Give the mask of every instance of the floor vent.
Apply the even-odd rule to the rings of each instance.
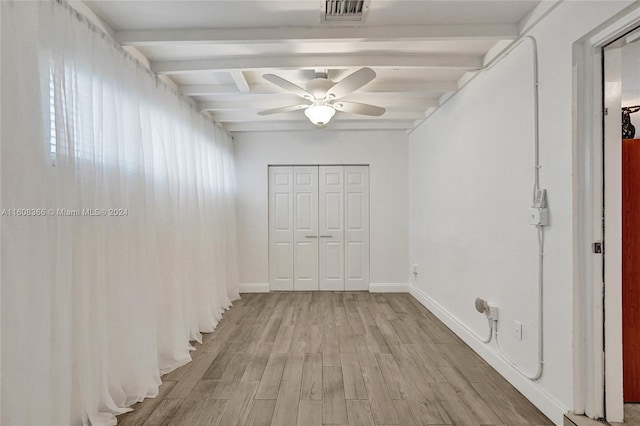
[[[369,5],[369,0],[325,0],[322,2],[323,6],[322,17],[324,22],[364,22]]]

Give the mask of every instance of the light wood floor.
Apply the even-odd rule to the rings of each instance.
[[[244,294],[224,316],[214,333],[205,336],[203,344],[197,346],[192,362],[164,376],[159,396],[134,405],[135,411],[118,417],[118,425],[296,425],[309,426],[326,424],[341,425],[552,425],[549,420],[439,321],[408,294],[372,294],[365,292],[283,292],[266,294]]]

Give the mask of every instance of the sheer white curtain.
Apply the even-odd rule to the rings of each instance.
[[[116,424],[114,416],[138,400],[156,395],[161,375],[190,361],[190,342],[213,330],[231,301],[237,298],[233,157],[230,137],[153,77],[66,5],[53,2],[1,2],[2,104],[1,193],[1,329],[2,425]]]

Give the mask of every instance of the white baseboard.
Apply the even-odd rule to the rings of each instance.
[[[270,293],[270,288],[269,283],[239,283],[239,293]]]
[[[497,371],[551,420],[557,425],[563,425],[564,415],[568,410],[554,397],[538,384],[521,375],[506,362],[493,347],[478,340],[475,336],[465,329],[455,317],[422,291],[410,284],[409,293],[457,335],[479,355]]]
[[[400,293],[405,292],[409,292],[409,285],[406,283],[369,283],[369,291],[375,293],[379,293],[398,292]]]
[[[409,285],[406,283],[370,283],[369,288],[370,292],[378,293],[391,292],[409,292]],[[270,293],[270,287],[269,283],[239,283],[239,293]]]

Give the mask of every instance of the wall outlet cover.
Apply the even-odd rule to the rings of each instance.
[[[522,324],[519,322],[518,321],[514,321],[513,324],[513,328],[514,338],[517,340],[522,340]]]

